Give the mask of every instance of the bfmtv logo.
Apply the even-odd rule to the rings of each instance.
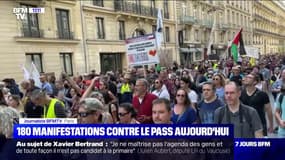
[[[27,14],[43,13],[45,12],[45,9],[43,8],[13,8],[13,13],[17,16],[15,17],[19,20],[23,20],[27,18]]]

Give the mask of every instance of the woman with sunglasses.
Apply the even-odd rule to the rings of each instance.
[[[131,103],[123,103],[119,105],[118,115],[119,117],[119,122],[117,123],[124,124],[140,124],[135,118],[137,114],[136,111]]]
[[[175,102],[174,105],[172,113],[171,121],[175,124],[191,124],[196,121],[197,117],[196,112],[191,104],[191,102],[187,94],[187,91],[183,89],[179,89],[176,93],[176,97],[174,101]]]
[[[219,73],[217,74],[215,74],[213,78],[213,82],[216,89],[216,94],[221,101],[224,102],[224,93],[225,79],[223,75]]]

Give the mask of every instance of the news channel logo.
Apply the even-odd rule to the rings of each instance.
[[[13,8],[13,12],[16,16],[17,20],[22,20],[27,19],[27,15],[30,14],[45,13],[45,8]]]

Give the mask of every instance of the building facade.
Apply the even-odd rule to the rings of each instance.
[[[0,65],[1,69],[0,76],[2,78],[12,77],[18,80],[23,80],[23,74],[21,66],[26,66],[29,70],[32,60],[39,72],[50,73],[55,72],[58,74],[63,71],[67,72],[69,75],[73,75],[77,72],[82,72],[84,68],[82,49],[81,40],[82,35],[81,34],[80,7],[77,6],[77,1],[64,1],[60,0],[54,1],[23,1],[19,0],[15,1],[0,1],[0,22],[0,31],[1,35],[0,39],[1,51]],[[23,19],[17,19],[17,16],[13,12],[13,8],[33,8],[40,7],[45,9],[44,13],[35,14],[25,13],[23,15]]]
[[[243,27],[243,38],[245,45],[258,47],[261,54],[285,52],[285,6],[278,2],[266,1],[227,1],[169,0],[86,0],[82,1],[72,0],[40,0],[34,1],[17,0],[13,1],[0,1],[0,34],[1,32],[0,43],[1,48],[0,55],[1,78],[12,77],[19,81],[23,79],[22,65],[29,69],[33,61],[39,71],[45,73],[54,73],[57,77],[63,70],[70,75],[80,74],[94,70],[101,73],[110,70],[121,71],[129,67],[126,56],[125,39],[152,33],[156,31],[157,12],[158,8],[162,9],[164,41],[160,49],[162,65],[169,65],[175,60],[188,66],[194,61],[210,58],[226,57],[226,50],[229,43],[238,31]],[[35,14],[27,13],[20,16],[26,17],[22,20],[17,18],[14,8],[28,8],[44,7],[44,13]],[[212,53],[208,57],[207,52]]]
[[[57,76],[63,71],[67,72],[70,76],[94,70],[101,72],[105,72],[109,70],[120,71],[128,67],[126,56],[125,39],[152,33],[156,30],[157,8],[161,8],[163,12],[164,34],[164,42],[160,50],[164,56],[161,56],[164,61],[171,64],[175,58],[176,47],[175,18],[173,5],[175,1],[157,1],[153,0],[149,1],[133,0],[126,1],[118,0],[109,1],[105,0],[90,0],[82,1],[72,0],[68,1],[62,0],[42,0],[34,1],[19,0],[15,1],[0,1],[0,17],[1,25],[0,30],[1,36],[0,41],[1,49],[0,67],[3,68],[0,73],[0,78],[12,77],[19,81],[23,79],[23,74],[21,66],[25,66],[29,70],[33,61],[40,73],[53,73]],[[14,8],[37,8],[39,7],[44,8],[44,13],[34,14],[26,12],[24,20],[17,19],[17,14],[12,12]]]
[[[282,3],[271,1],[254,1],[253,10],[253,45],[259,49],[260,54],[269,54],[284,53],[285,49],[284,47],[285,33],[285,23],[284,21],[285,17],[285,13],[284,6]]]
[[[191,64],[194,61],[198,61],[206,58],[213,59],[217,59],[220,57],[226,57],[226,51],[228,44],[233,38],[236,33],[243,27],[243,38],[246,45],[252,45],[252,32],[251,21],[252,3],[249,1],[216,1],[208,0],[206,1],[177,1],[177,14],[179,18],[178,36],[180,49],[180,56],[181,62],[187,65]],[[209,51],[210,55],[205,54]]]
[[[83,13],[84,29],[83,33],[86,33],[86,48],[89,64],[89,69],[97,69],[103,72],[110,70],[123,70],[128,67],[128,64],[126,56],[125,39],[144,35],[154,33],[156,29],[157,12],[158,8],[162,8],[163,24],[164,42],[161,48],[163,56],[161,56],[161,61],[169,63],[175,60],[176,51],[175,46],[176,35],[175,30],[175,19],[173,7],[174,1],[163,0],[159,1],[151,0],[147,1],[137,0],[118,0],[110,1],[96,0],[90,1],[82,1]]]

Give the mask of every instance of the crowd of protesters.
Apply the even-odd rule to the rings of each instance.
[[[12,138],[12,126],[20,117],[31,118],[63,118],[67,117],[78,118],[79,123],[104,124],[127,124],[163,123],[172,124],[186,124],[233,123],[235,128],[235,137],[262,137],[274,132],[273,120],[275,116],[278,127],[278,137],[285,137],[285,113],[281,111],[285,109],[285,100],[283,100],[283,91],[285,93],[285,58],[277,55],[262,56],[254,65],[248,58],[243,58],[241,62],[236,63],[231,59],[216,61],[205,60],[200,62],[194,63],[190,66],[178,65],[175,61],[172,66],[164,67],[158,65],[124,70],[122,73],[113,71],[98,74],[94,71],[90,73],[71,77],[64,73],[57,78],[53,76],[48,77],[43,74],[39,78],[43,85],[37,87],[33,79],[24,80],[17,84],[14,79],[4,79],[1,84],[0,101],[0,133],[8,138]],[[272,94],[276,103],[276,110],[271,105],[269,96]]]

